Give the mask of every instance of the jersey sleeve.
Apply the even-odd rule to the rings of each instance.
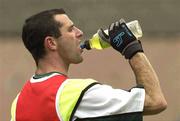
[[[86,119],[95,118],[108,117],[112,117],[116,116],[119,118],[124,116],[128,117],[133,114],[137,114],[135,113],[142,115],[144,104],[145,96],[145,92],[144,88],[140,87],[135,87],[130,90],[131,91],[127,91],[120,89],[115,89],[108,85],[105,85],[97,84],[88,89],[85,93],[76,111],[74,116],[74,120],[77,119]]]

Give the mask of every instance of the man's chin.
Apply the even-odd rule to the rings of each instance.
[[[79,58],[79,59],[74,61],[73,64],[79,64],[79,63],[83,62],[83,58]]]

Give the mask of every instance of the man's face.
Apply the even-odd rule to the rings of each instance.
[[[83,35],[83,32],[76,27],[66,14],[55,15],[55,20],[60,22],[62,25],[62,27],[60,29],[61,35],[58,39],[57,44],[58,42],[58,52],[59,54],[66,63],[69,64],[73,63],[75,64],[79,63],[83,61],[81,54],[83,51],[80,47],[80,39]]]

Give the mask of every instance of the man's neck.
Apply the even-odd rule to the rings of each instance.
[[[53,61],[56,59],[51,60],[47,60],[43,59],[44,60],[39,60],[35,74],[42,74],[52,72],[59,72],[65,75],[68,75],[69,64],[62,63],[64,62],[62,61]]]

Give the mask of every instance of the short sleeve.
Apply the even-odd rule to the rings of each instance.
[[[132,113],[137,112],[141,112],[143,111],[145,96],[145,92],[144,88],[140,87],[135,87],[130,90],[131,91],[127,91],[120,89],[115,89],[108,85],[105,85],[97,84],[87,90],[82,99],[75,113],[74,118],[89,118],[98,117],[115,115]]]

